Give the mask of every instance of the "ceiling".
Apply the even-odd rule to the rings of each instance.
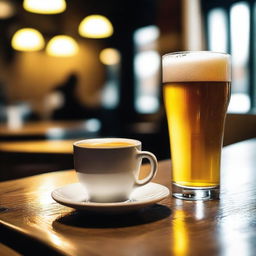
[[[83,18],[91,14],[101,14],[107,16],[113,24],[115,32],[111,38],[104,40],[108,43],[114,45],[127,38],[126,34],[132,34],[134,29],[148,25],[158,24],[163,33],[175,33],[180,30],[180,0],[116,0],[67,0],[67,10],[61,14],[49,15],[36,14],[25,11],[22,6],[22,0],[9,0],[15,5],[16,9],[15,15],[8,19],[0,20],[0,29],[1,33],[0,40],[0,54],[5,56],[13,54],[10,45],[11,38],[15,31],[21,28],[27,27],[31,27],[39,30],[47,40],[56,35],[65,34],[72,36],[77,39],[84,40],[92,40],[90,39],[82,39],[78,33],[78,26]]]

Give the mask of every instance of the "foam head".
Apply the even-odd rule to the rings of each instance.
[[[231,81],[231,66],[230,55],[226,54],[207,51],[193,51],[191,52],[182,52],[167,54],[163,56],[163,82],[177,82],[200,81],[214,81],[218,82],[225,81]]]

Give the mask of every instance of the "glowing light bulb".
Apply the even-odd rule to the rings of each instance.
[[[15,12],[15,8],[12,2],[11,2],[4,0],[0,0],[0,19],[5,19],[9,18],[13,16]]]
[[[13,36],[11,42],[12,47],[16,50],[21,51],[36,51],[41,50],[44,46],[45,44],[44,39],[41,33],[35,29],[31,28],[25,28],[18,30]]]
[[[63,12],[66,8],[66,4],[65,0],[24,0],[23,3],[23,8],[27,11],[35,13],[44,14],[55,14]]]
[[[118,50],[113,48],[105,48],[107,49],[103,49],[100,53],[99,57],[101,62],[106,65],[115,65],[119,63],[120,61],[120,54]]]
[[[90,15],[82,20],[82,21],[79,25],[78,31],[81,36],[91,38],[103,38],[110,37],[113,33],[113,27],[110,21],[105,17],[101,15]]]
[[[73,56],[78,53],[79,47],[77,43],[72,37],[64,35],[60,35],[53,37],[48,43],[46,49],[47,54],[52,55],[50,56],[65,57]]]

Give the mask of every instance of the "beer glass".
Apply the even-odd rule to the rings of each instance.
[[[220,170],[221,152],[223,140],[225,118],[230,97],[231,77],[231,66],[230,55],[226,54],[207,51],[191,51],[187,52],[182,52],[172,53],[164,55],[162,60],[163,64],[163,95],[168,124],[171,151],[172,167],[172,193],[174,197],[189,200],[206,200],[219,198],[220,178]]]

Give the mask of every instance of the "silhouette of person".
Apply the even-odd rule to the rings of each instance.
[[[77,75],[73,73],[72,73],[64,83],[56,87],[55,90],[56,91],[62,94],[63,100],[63,104],[53,112],[53,119],[60,120],[82,119],[86,118],[86,109],[79,101],[75,93],[76,93],[76,88],[78,81]]]

